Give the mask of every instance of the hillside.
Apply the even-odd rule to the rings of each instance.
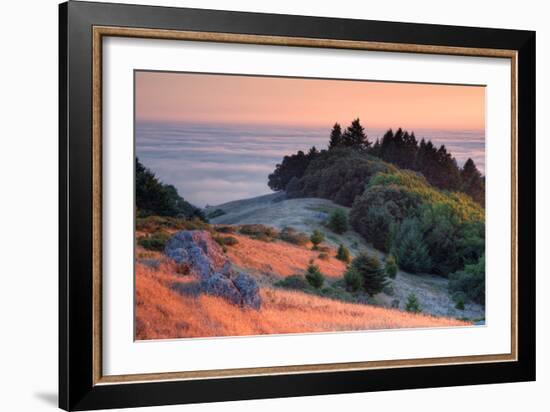
[[[179,338],[250,335],[363,330],[402,328],[453,326],[467,326],[468,323],[453,319],[410,313],[394,309],[383,308],[365,304],[347,303],[324,297],[316,296],[298,291],[286,290],[267,286],[270,282],[254,267],[248,267],[245,262],[239,262],[260,280],[260,295],[263,303],[259,310],[242,308],[221,297],[208,295],[199,291],[199,279],[193,274],[182,274],[177,265],[158,252],[153,252],[138,248],[138,262],[136,266],[136,337],[141,340]],[[238,249],[232,252],[228,256],[239,253]]]
[[[209,207],[204,213],[215,210],[223,210],[224,214],[209,221],[214,224],[223,224],[236,225],[258,223],[281,229],[290,226],[309,235],[316,229],[324,233],[327,246],[334,248],[343,243],[354,255],[364,250],[384,260],[386,254],[376,249],[360,235],[351,229],[340,235],[333,232],[325,226],[326,219],[333,210],[340,209],[350,213],[351,209],[337,204],[327,199],[313,198],[298,198],[288,199],[283,192],[246,199]],[[378,294],[371,300],[372,304],[388,307],[398,301],[402,308],[409,294],[414,293],[422,304],[424,312],[439,316],[449,316],[458,318],[479,319],[484,318],[484,306],[471,302],[466,303],[464,310],[458,310],[448,291],[449,280],[440,276],[425,273],[415,274],[400,269],[392,283],[392,290]],[[228,249],[228,255],[236,262],[245,262],[250,268],[263,273],[277,273],[284,275],[290,275],[305,267],[310,259],[316,257],[318,253],[281,242],[272,243],[258,242],[251,239],[239,237],[239,246]],[[335,268],[341,277],[345,266],[338,260],[330,259],[331,265],[321,260],[316,260],[325,276],[335,277]]]

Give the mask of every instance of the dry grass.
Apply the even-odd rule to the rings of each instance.
[[[243,309],[220,298],[199,294],[177,292],[176,290],[193,290],[192,286],[197,281],[191,276],[177,275],[175,265],[163,261],[157,271],[140,264],[136,264],[136,335],[139,340],[154,339],[250,335],[314,332],[364,330],[376,329],[454,326],[462,326],[467,324],[457,320],[410,313],[366,305],[344,303],[292,291],[269,289],[261,289],[263,304],[260,310]]]
[[[341,277],[346,268],[345,264],[335,258],[336,250],[332,248],[327,252],[329,259],[318,259],[320,251],[312,251],[305,247],[291,244],[282,241],[270,242],[263,242],[252,239],[245,236],[235,235],[238,239],[238,245],[228,248],[227,255],[234,264],[240,267],[261,272],[273,274],[285,277],[290,275],[304,272],[307,267],[310,260],[314,259],[321,271],[325,276],[334,278]]]

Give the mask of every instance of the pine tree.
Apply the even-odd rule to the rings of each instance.
[[[359,150],[364,150],[368,149],[371,144],[368,140],[363,127],[360,122],[360,118],[356,118],[358,119],[353,120],[351,124],[342,135],[342,140],[344,146],[352,147]]]
[[[328,227],[334,232],[338,234],[342,234],[348,230],[348,218],[346,212],[342,209],[338,208],[333,211],[329,216]]]
[[[484,205],[485,199],[485,186],[481,174],[477,168],[474,162],[471,158],[468,158],[463,167],[461,171],[461,175],[462,185],[461,190],[469,195],[477,202]]]
[[[386,258],[385,263],[385,269],[386,273],[389,278],[394,279],[396,276],[398,269],[398,267],[395,259],[393,255],[389,254]]]
[[[423,310],[422,309],[418,300],[415,294],[414,293],[410,293],[407,300],[406,307],[406,311],[414,313],[419,313]]]
[[[329,144],[329,150],[342,145],[343,144],[341,127],[339,123],[335,123],[331,132]]]
[[[392,248],[392,252],[396,257],[400,267],[405,270],[412,272],[412,273],[427,272],[431,269],[431,260],[421,232],[419,219],[411,218],[403,220],[395,234]]]
[[[342,244],[340,244],[337,251],[336,258],[346,263],[349,263],[351,259],[350,253],[348,249]]]
[[[388,282],[386,275],[378,258],[374,255],[370,255],[365,252],[363,252],[354,259],[351,264],[351,268],[356,271],[361,275],[363,282],[363,288],[368,294],[372,296],[382,291]]]
[[[312,286],[317,289],[321,288],[323,284],[325,279],[323,275],[320,271],[318,266],[313,264],[310,264],[307,269],[305,275],[305,277],[308,283]]]

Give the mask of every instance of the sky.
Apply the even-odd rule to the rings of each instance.
[[[137,71],[136,75],[136,117],[138,121],[186,122],[216,124],[265,124],[283,126],[326,126],[335,122],[348,123],[351,119],[359,117],[364,125],[376,128],[390,127],[397,124],[410,129],[483,130],[485,125],[485,88],[481,86],[465,86],[316,79],[200,74]]]
[[[358,116],[372,142],[388,129],[402,127],[415,133],[418,139],[425,137],[438,145],[445,144],[461,165],[471,156],[483,174],[485,158],[484,119],[485,87],[299,79],[155,72],[136,72],[136,123],[136,153],[142,163],[149,168],[165,183],[174,185],[185,199],[200,207],[272,193],[267,184],[268,176],[285,155],[307,150],[314,145],[319,149],[326,149],[333,123],[340,122],[344,128]]]

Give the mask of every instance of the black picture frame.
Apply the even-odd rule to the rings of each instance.
[[[296,16],[69,1],[59,6],[59,297],[59,406],[66,410],[83,410],[284,397],[511,382],[535,380],[535,67],[535,31],[526,31]],[[518,344],[517,361],[328,372],[171,381],[95,385],[93,378],[93,282],[92,271],[93,249],[92,208],[92,28],[97,25],[294,37],[512,50],[517,51],[517,97],[518,163],[517,221],[518,235],[517,340]]]

